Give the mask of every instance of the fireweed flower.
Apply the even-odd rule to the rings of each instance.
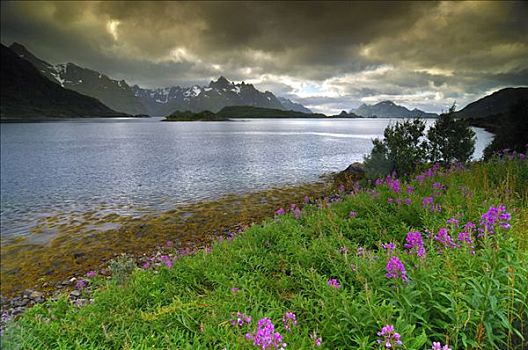
[[[410,198],[406,198],[404,202],[405,202],[405,204],[409,206],[412,205],[412,200]]]
[[[349,214],[349,218],[353,218],[357,217],[358,213],[355,211],[350,211]]]
[[[239,288],[235,287],[233,287],[230,289],[233,294],[237,293],[239,290]]]
[[[425,175],[418,175],[417,177],[416,175],[416,180],[421,183],[424,181],[425,181]]]
[[[396,248],[396,247],[395,243],[391,242],[387,243],[385,243],[381,244],[381,247],[388,253],[389,253],[393,252]]]
[[[304,198],[304,202],[305,204],[309,204],[310,202],[310,198],[306,195]]]
[[[327,285],[328,285],[334,288],[339,289],[341,286],[338,280],[333,278],[334,279],[330,279],[327,281]]]
[[[386,348],[386,349],[398,347],[403,345],[402,341],[400,339],[401,337],[399,333],[396,333],[393,325],[386,325],[376,334],[382,339],[378,339],[377,342]]]
[[[252,318],[240,312],[237,312],[235,316],[230,320],[231,325],[241,327],[245,325],[246,324],[250,324],[252,319]]]
[[[314,333],[310,335],[310,337],[313,341],[315,346],[318,347],[320,347],[322,342],[322,338],[321,337],[317,337],[316,333],[314,331]]]
[[[422,206],[424,207],[433,205],[434,203],[434,197],[430,196],[432,197],[424,197],[422,202]]]
[[[88,272],[87,271],[86,275],[88,278],[92,278],[96,277],[97,273],[97,272],[92,270]]]
[[[438,182],[434,182],[436,183],[433,183],[432,188],[435,189],[440,190],[445,188],[444,185]]]
[[[83,279],[80,279],[76,282],[75,289],[80,290],[85,289],[83,288],[87,287],[88,283],[87,281]]]
[[[456,248],[456,244],[453,241],[446,228],[441,228],[438,233],[434,238],[435,240],[443,246],[443,248],[447,249],[452,248]]]
[[[434,342],[433,341],[431,350],[451,350],[447,344],[443,346],[442,346],[440,342]]]
[[[375,181],[375,186],[379,186],[383,184],[384,182],[384,180],[380,178],[377,178]]]
[[[342,184],[340,184],[338,188],[338,189],[340,192],[344,192],[345,190],[345,186]]]
[[[342,246],[341,248],[340,246],[339,252],[344,255],[348,254],[349,251],[347,247],[346,246]]]
[[[149,262],[145,262],[142,266],[143,269],[148,269],[150,268],[150,264]]]
[[[458,220],[454,217],[452,217],[448,219],[447,222],[448,225],[453,225],[455,227],[459,227],[459,220]]]
[[[264,318],[258,321],[257,330],[255,334],[247,333],[246,336],[246,340],[253,340],[253,345],[258,346],[262,350],[273,348],[278,349],[283,349],[288,345],[285,343],[283,343],[282,337],[280,333],[275,331],[273,324],[269,318]]]
[[[289,311],[285,313],[282,319],[283,324],[285,329],[289,332],[291,332],[291,328],[297,326],[297,324],[296,315],[293,313]]]
[[[471,237],[471,233],[467,231],[461,231],[458,235],[458,241],[460,241],[459,247],[460,247],[464,244],[471,248],[471,253],[474,254],[475,254],[475,249],[474,251],[475,246],[473,245],[473,241]]]
[[[299,219],[301,216],[301,211],[299,207],[295,207],[292,212],[293,212],[294,217],[297,219]]]
[[[398,179],[393,179],[392,177],[388,176],[386,180],[387,183],[390,189],[395,193],[399,193],[401,192],[401,188],[400,183]]]
[[[410,185],[409,184],[406,188],[407,195],[408,194],[412,194],[414,191],[414,187]]]
[[[162,262],[166,265],[167,268],[171,268],[173,267],[173,263],[171,259],[167,256],[166,255],[162,255],[160,258]]]
[[[400,277],[402,281],[406,282],[409,280],[408,279],[405,268],[402,262],[398,257],[394,256],[392,256],[389,260],[386,266],[386,277],[390,279],[400,279]]]
[[[283,215],[285,214],[285,210],[283,208],[279,208],[279,209],[275,211],[275,215],[278,216]]]
[[[503,229],[508,229],[512,226],[508,223],[511,219],[511,214],[506,211],[506,207],[503,205],[499,205],[498,207],[490,206],[489,210],[481,216],[481,220],[480,222],[481,228],[478,230],[482,233],[486,232],[490,234],[495,234],[495,231],[498,224]]]
[[[412,231],[407,234],[406,238],[406,242],[404,246],[405,248],[409,250],[408,253],[410,254],[415,252],[417,256],[421,258],[425,256],[425,250],[422,237],[420,232],[416,231]]]

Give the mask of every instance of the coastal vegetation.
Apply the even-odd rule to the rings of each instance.
[[[373,139],[373,148],[370,154],[365,156],[364,163],[367,176],[372,179],[396,173],[400,176],[406,176],[415,172],[420,165],[429,162],[440,162],[444,164],[451,164],[455,162],[466,163],[474,152],[475,132],[470,128],[467,120],[454,117],[455,105],[453,105],[448,112],[441,115],[425,134],[426,125],[422,119],[405,120],[388,126],[384,131],[384,139]]]
[[[98,287],[89,297],[94,301],[84,306],[72,304],[65,295],[58,300],[33,307],[8,327],[2,339],[3,349],[83,348],[278,349],[340,348],[465,349],[524,349],[528,336],[528,192],[528,169],[524,154],[508,154],[483,162],[446,166],[434,165],[416,173],[406,181],[389,176],[377,179],[374,183],[339,188],[335,194],[326,198],[308,197],[276,212],[275,216],[240,232],[230,232],[206,249],[174,252],[161,256],[154,256],[128,274],[107,280],[97,271],[90,271],[78,288],[81,294],[89,287]]]

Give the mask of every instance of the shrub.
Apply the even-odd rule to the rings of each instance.
[[[111,260],[109,266],[112,273],[113,278],[115,279],[118,284],[124,284],[134,269],[135,269],[136,265],[133,259],[126,254],[122,254],[122,255],[115,259]]]
[[[384,140],[377,139],[373,140],[374,148],[370,156],[365,157],[364,161],[368,176],[370,177],[368,169],[380,175],[386,175],[395,171],[400,176],[410,174],[416,170],[417,165],[424,161],[427,153],[427,143],[424,138],[425,123],[418,118],[413,120],[405,120],[392,125],[387,126],[384,132]]]
[[[455,107],[454,103],[447,113],[441,114],[434,124],[427,132],[429,153],[429,159],[433,162],[442,162],[446,164],[456,162],[467,162],[474,152],[475,138],[475,133],[469,126],[468,122],[463,119],[455,119],[454,115]]]

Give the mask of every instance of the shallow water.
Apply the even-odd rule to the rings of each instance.
[[[228,122],[186,122],[168,123],[153,119],[85,120],[43,123],[1,124],[1,229],[2,239],[29,235],[36,225],[52,217],[72,218],[78,216],[80,222],[88,211],[94,216],[112,213],[133,216],[170,209],[176,205],[217,198],[228,193],[243,193],[282,185],[302,183],[316,180],[325,173],[342,170],[352,162],[359,161],[371,148],[371,139],[381,136],[390,119],[325,120],[321,119],[272,119],[240,120]],[[480,157],[483,149],[492,139],[492,135],[481,129],[475,129],[477,133],[476,158]]]

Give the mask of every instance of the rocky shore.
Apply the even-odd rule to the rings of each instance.
[[[9,297],[0,296],[1,317],[0,322],[0,331],[4,330],[7,323],[34,305],[56,300],[62,297],[66,298],[75,305],[80,307],[92,301],[91,295],[97,284],[88,283],[95,279],[100,281],[112,279],[112,270],[109,263],[120,256],[124,256],[132,262],[138,268],[155,270],[160,266],[170,264],[182,257],[194,254],[201,250],[208,251],[214,241],[230,240],[242,233],[254,220],[244,220],[235,224],[208,232],[202,232],[199,237],[187,241],[183,244],[169,239],[151,249],[146,249],[139,252],[128,252],[124,255],[115,253],[108,259],[102,259],[99,264],[88,267],[86,271],[69,275],[58,281],[48,281],[40,285],[41,288],[28,288]],[[349,194],[358,190],[357,181],[365,175],[361,163],[353,163],[342,172],[329,176],[326,186],[317,186],[319,192],[312,192],[311,196],[305,195],[301,202],[308,203],[317,203],[321,206],[340,201],[343,195]],[[297,192],[295,196],[289,196],[290,201],[300,203],[301,195]],[[267,215],[252,218],[257,221],[274,214],[272,212]],[[294,190],[298,192],[299,188],[289,188],[288,191]],[[297,207],[290,203],[292,212]],[[306,191],[308,187],[300,187]],[[284,202],[285,207],[290,206]],[[147,226],[142,223],[141,227]]]

